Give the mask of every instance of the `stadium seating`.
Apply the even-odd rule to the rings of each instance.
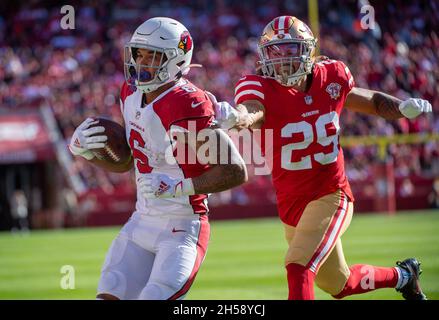
[[[0,18],[0,108],[4,110],[33,109],[47,102],[53,108],[58,124],[67,144],[74,129],[85,117],[98,114],[119,117],[119,89],[124,80],[122,71],[123,45],[138,24],[152,16],[169,16],[182,22],[190,31],[194,39],[195,51],[193,62],[202,64],[204,68],[194,68],[189,76],[190,80],[217,95],[218,99],[233,102],[233,85],[242,75],[254,72],[257,36],[267,22],[276,16],[287,13],[307,21],[307,7],[295,1],[205,1],[185,0],[172,5],[168,2],[142,1],[117,0],[109,4],[105,2],[69,1],[76,9],[76,30],[62,30],[59,23],[61,16],[59,7],[53,4],[44,7],[35,2],[3,3]],[[373,30],[364,30],[359,27],[360,14],[355,1],[320,0],[320,41],[321,53],[335,59],[343,60],[349,66],[358,86],[384,91],[402,99],[412,96],[428,99],[434,107],[434,117],[421,117],[412,121],[403,120],[387,122],[378,118],[345,112],[341,120],[343,136],[391,135],[401,133],[439,133],[439,83],[439,51],[439,22],[437,1],[371,1],[375,8],[377,27]],[[397,208],[409,208],[428,205],[426,201],[434,178],[439,176],[439,142],[415,145],[390,145],[388,152],[394,159],[397,191],[407,178],[413,184],[422,183],[423,193],[399,197]],[[372,167],[377,158],[377,148],[359,146],[345,150],[347,173],[358,199],[359,207],[369,211],[367,185],[373,182]],[[274,206],[269,178],[260,180],[239,188],[234,196],[216,196],[212,198],[213,205],[226,216],[230,206],[244,202],[250,205],[266,204],[266,214],[273,214]],[[76,160],[74,170],[84,177],[92,189],[99,188],[106,194],[113,194],[114,190],[130,184],[132,174],[107,174],[81,160]],[[91,217],[90,224],[100,224],[99,219]],[[412,196],[419,198],[415,203]],[[421,12],[423,19],[417,18]]]

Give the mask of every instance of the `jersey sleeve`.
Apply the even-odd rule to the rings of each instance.
[[[263,85],[263,82],[259,76],[253,75],[245,76],[238,81],[235,86],[235,98],[234,100],[235,104],[238,104],[248,100],[255,100],[259,101],[264,105],[265,97]]]
[[[170,137],[173,142],[174,156],[180,167],[186,172],[190,172],[189,177],[195,177],[201,174],[201,169],[205,168],[205,164],[200,166],[198,155],[196,149],[197,141],[198,141],[211,132],[207,129],[211,127],[214,122],[214,115],[201,115],[198,117],[182,119],[173,123],[169,130]],[[205,128],[207,131],[202,132]]]
[[[170,123],[169,128],[172,134],[173,130],[191,132],[196,133],[213,125],[215,120],[214,115],[215,117],[214,107],[211,101],[205,92],[197,88],[197,90],[193,92],[183,92],[178,101],[179,103],[179,107],[173,111],[173,119]]]
[[[336,70],[336,75],[340,82],[341,82],[342,86],[346,93],[346,94],[350,92],[355,85],[355,82],[353,77],[347,65],[341,61],[336,61],[335,66]]]
[[[210,128],[214,123],[214,116],[212,115],[210,116],[203,116],[199,118],[189,119],[183,119],[176,122],[171,125],[171,133],[175,133],[175,131],[180,131],[198,133],[202,130],[205,129]]]
[[[124,112],[124,107],[126,98],[134,92],[134,90],[128,86],[128,85],[125,81],[122,85],[120,93],[120,107],[122,115]]]

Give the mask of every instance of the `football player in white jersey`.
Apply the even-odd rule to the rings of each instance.
[[[108,138],[96,119],[87,119],[76,129],[69,147],[72,153],[110,171],[125,172],[134,167],[137,185],[137,195],[136,210],[112,243],[103,266],[97,294],[97,299],[183,299],[190,288],[205,256],[210,235],[208,216],[207,198],[209,193],[224,191],[244,183],[247,179],[247,171],[243,160],[227,135],[215,127],[214,108],[206,93],[184,78],[190,69],[193,50],[193,42],[188,30],[179,22],[170,18],[158,17],[146,21],[138,27],[125,47],[125,81],[121,91],[121,105],[127,141],[131,148],[133,158],[127,164],[115,167],[95,157],[92,150],[103,148]],[[201,147],[209,150],[209,156],[201,160],[198,155]],[[177,155],[177,150],[187,152],[186,156]],[[220,151],[216,146],[223,146]],[[201,132],[204,138],[199,139]]]

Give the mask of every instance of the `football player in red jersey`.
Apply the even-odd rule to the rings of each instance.
[[[192,39],[187,29],[178,21],[164,17],[156,17],[146,21],[138,27],[125,47],[125,82],[122,87],[120,104],[126,136],[132,152],[132,158],[130,162],[116,168],[95,156],[93,150],[105,147],[107,138],[104,127],[99,125],[99,120],[87,119],[75,131],[69,147],[74,155],[80,156],[105,169],[120,172],[128,171],[134,167],[137,186],[137,199],[135,211],[111,245],[103,265],[96,298],[112,300],[116,299],[175,300],[184,298],[192,284],[205,257],[210,235],[207,201],[208,194],[229,189],[246,181],[247,175],[245,164],[238,151],[225,133],[214,125],[214,109],[206,93],[184,77],[190,69],[193,50]],[[199,160],[198,153],[200,145],[206,150],[212,151],[209,158]],[[197,153],[192,159],[178,154],[179,149],[192,154]],[[223,150],[217,150],[217,144],[222,146]],[[203,136],[197,135],[203,130]]]
[[[350,224],[353,211],[354,198],[344,171],[343,153],[339,143],[340,117],[343,108],[382,117],[390,120],[405,117],[411,119],[433,109],[427,101],[413,98],[403,101],[384,93],[355,87],[354,80],[347,66],[341,61],[331,60],[315,61],[316,40],[306,24],[293,16],[280,16],[271,21],[264,29],[258,45],[259,63],[259,75],[247,75],[239,80],[235,88],[235,110],[226,102],[216,102],[215,96],[210,96],[215,105],[217,119],[223,128],[272,130],[273,145],[261,145],[266,155],[268,148],[272,148],[273,159],[266,159],[272,166],[272,178],[276,192],[279,216],[284,224],[286,237],[289,247],[285,259],[290,299],[314,299],[314,282],[324,291],[338,298],[386,287],[401,291],[405,299],[426,299],[419,285],[420,263],[413,258],[398,262],[396,267],[387,268],[361,264],[348,267],[343,254],[341,236]]]

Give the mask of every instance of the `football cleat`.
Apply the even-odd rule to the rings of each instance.
[[[415,258],[408,258],[403,261],[399,261],[396,263],[401,272],[403,278],[408,278],[403,282],[407,282],[401,287],[396,289],[399,293],[400,291],[405,300],[427,300],[426,295],[422,291],[420,284],[419,277],[422,272],[420,268],[420,262]]]

